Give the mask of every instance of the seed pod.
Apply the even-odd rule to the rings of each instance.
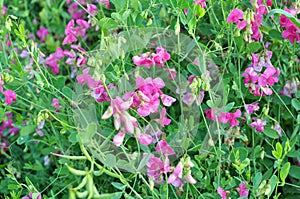
[[[88,191],[81,192],[77,192],[76,190],[76,196],[79,198],[86,198],[88,194]]]
[[[83,176],[87,174],[87,171],[78,170],[71,167],[66,163],[65,164],[65,165],[72,174],[79,176]]]
[[[81,183],[76,187],[72,189],[76,191],[81,189],[86,185],[87,181],[87,176],[86,176],[82,179]]]

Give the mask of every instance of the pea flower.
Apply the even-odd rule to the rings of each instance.
[[[7,90],[3,92],[3,93],[5,97],[5,102],[7,105],[11,105],[13,101],[16,101],[17,96],[15,92],[11,90]]]

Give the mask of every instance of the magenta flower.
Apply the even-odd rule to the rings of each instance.
[[[256,111],[259,110],[259,106],[258,102],[256,102],[252,104],[246,104],[245,107],[247,114],[252,114]]]
[[[196,96],[195,95],[190,93],[185,93],[187,94],[184,94],[182,98],[183,102],[189,106],[193,104],[193,103],[196,99]]]
[[[299,43],[300,41],[300,28],[299,28],[293,24],[293,22],[285,16],[283,15],[281,16],[280,17],[280,24],[283,28],[287,29],[282,32],[282,37],[289,40],[292,44],[296,41]],[[290,10],[286,8],[285,9],[283,9],[294,16],[298,15],[296,10]]]
[[[253,129],[254,127],[256,131],[260,132],[264,132],[264,126],[266,125],[266,121],[262,121],[261,119],[255,118],[254,119],[254,123],[253,121],[250,125]]]
[[[162,108],[160,115],[160,118],[156,120],[159,124],[163,127],[170,124],[171,123],[171,119],[167,118],[166,115],[166,108],[164,108],[166,107]]]
[[[176,187],[182,187],[180,186],[184,185],[184,181],[182,180],[183,170],[183,166],[181,161],[180,161],[175,168],[173,172],[169,177],[167,181],[168,184],[171,184]]]
[[[150,67],[155,65],[159,67],[163,67],[166,61],[170,59],[170,55],[166,50],[166,49],[160,46],[156,48],[156,53],[151,53],[149,52],[143,53],[137,56],[134,56],[132,59],[133,61],[136,66],[142,66],[142,65],[150,69]]]
[[[132,97],[130,100],[126,101],[122,100],[118,95],[116,98],[117,99],[112,99],[111,102],[111,104],[103,115],[102,118],[103,119],[107,119],[113,115],[114,119],[114,125],[116,130],[119,130],[122,123],[125,130],[126,132],[132,134],[134,133],[134,127],[137,126],[137,122],[136,118],[132,117],[127,111],[130,107],[132,104]]]
[[[176,100],[176,99],[167,95],[163,94],[160,95],[163,105],[168,107],[172,105]]]
[[[136,135],[139,142],[141,144],[145,146],[147,146],[153,143],[153,139],[151,135],[147,134],[139,133],[141,132],[137,131],[138,132],[137,135]]]
[[[207,7],[205,2],[207,1],[205,0],[194,0],[194,4],[198,4],[199,5],[203,8],[206,8]]]
[[[82,75],[78,75],[76,78],[79,84],[82,85],[86,83],[88,83],[89,87],[89,88],[93,88],[94,84],[95,86],[95,82],[92,77],[93,76],[91,76],[88,74],[90,70],[89,66],[88,68],[87,68],[83,70],[83,74]]]
[[[296,88],[299,87],[300,89],[300,83],[295,80],[290,80],[286,81],[286,82],[283,89],[280,93],[283,95],[285,95],[291,97],[292,97],[292,95],[296,93],[298,89]],[[0,80],[0,92],[1,90],[1,78]]]
[[[110,4],[109,0],[99,0],[100,5],[101,4],[105,4],[107,9],[109,9],[111,7]]]
[[[216,116],[214,111],[211,107],[210,109],[204,111],[206,115],[206,118],[209,120],[216,121]]]
[[[273,126],[273,129],[277,131],[280,137],[282,137],[282,134],[280,125],[277,123]]]
[[[152,60],[152,59],[149,55],[149,53],[144,53],[138,56],[134,56],[132,59],[135,65],[138,66],[144,66],[148,68],[149,70],[151,66],[155,64],[154,60]]]
[[[237,188],[238,192],[239,192],[239,196],[242,197],[248,197],[249,193],[249,189],[245,186],[246,182],[242,182],[239,184],[239,188]]]
[[[177,75],[177,71],[173,68],[171,69],[167,68],[163,69],[168,73],[168,78],[171,80],[175,80]]]
[[[150,180],[157,184],[159,184],[163,183],[164,179],[163,178],[163,174],[169,172],[170,170],[169,162],[167,158],[166,157],[165,163],[160,160],[162,159],[155,157],[152,153],[146,165],[147,169],[147,175],[149,176]]]
[[[162,140],[158,142],[155,149],[156,149],[157,152],[163,154],[165,156],[171,155],[175,155],[176,154],[174,150],[172,148],[165,140]]]
[[[4,17],[6,15],[7,11],[7,10],[6,6],[2,6],[2,8],[0,8],[0,17]]]
[[[58,109],[61,108],[61,104],[60,106],[59,102],[57,98],[53,98],[52,102],[52,106]]]
[[[91,15],[95,15],[98,11],[98,8],[93,4],[87,4],[87,10]]]
[[[123,142],[125,135],[126,134],[121,131],[119,131],[119,133],[114,136],[113,143],[117,146],[121,146]]]
[[[41,28],[37,31],[37,35],[42,43],[45,42],[45,41],[49,34],[49,30],[48,29],[44,27],[39,27]]]
[[[244,14],[242,10],[238,9],[233,9],[230,13],[227,19],[227,20],[228,23],[232,22],[236,24],[237,24],[237,26],[240,30],[244,30],[246,28],[247,24],[247,23],[244,19]]]
[[[227,199],[227,195],[228,196],[230,192],[228,191],[226,191],[219,186],[217,190],[218,194],[220,195],[222,199]]]
[[[17,97],[16,93],[14,91],[10,90],[7,90],[3,92],[3,93],[5,97],[5,102],[7,105],[11,105],[13,101],[16,101]]]
[[[3,88],[4,82],[2,78],[2,75],[0,75],[0,92],[3,92]]]

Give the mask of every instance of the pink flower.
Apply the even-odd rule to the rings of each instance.
[[[7,8],[4,6],[3,5],[1,9],[0,7],[0,17],[4,17],[5,16],[7,12]]]
[[[61,104],[60,106],[59,102],[57,98],[53,98],[52,102],[52,106],[59,109],[60,107],[61,109]]]
[[[239,188],[237,188],[239,193],[239,196],[242,197],[248,197],[249,193],[249,189],[245,186],[246,182],[242,182],[239,184]]]
[[[228,191],[226,191],[219,186],[217,190],[218,194],[220,195],[222,199],[227,199],[227,195],[228,196],[230,192]]]
[[[172,69],[166,68],[164,69],[168,74],[168,78],[171,80],[175,80],[176,78],[177,72],[174,68]]]
[[[126,134],[121,131],[119,131],[119,133],[114,136],[113,143],[117,146],[121,146],[123,142],[125,135]]]
[[[196,96],[195,95],[190,93],[185,93],[187,94],[184,94],[182,99],[184,103],[188,105],[188,106],[192,105],[195,100],[196,100]]]
[[[91,15],[95,15],[98,11],[98,8],[93,4],[87,4],[87,10]]]
[[[88,68],[87,68],[82,71],[83,73],[82,75],[78,75],[76,78],[79,84],[82,85],[86,83],[88,83],[89,87],[91,88],[95,85],[95,81],[93,80],[92,76],[91,76],[88,74],[90,70],[89,66]]]
[[[38,36],[41,42],[45,42],[45,41],[49,34],[49,30],[48,29],[44,27],[40,27],[40,28],[37,32],[37,36]]]
[[[155,149],[156,149],[157,152],[163,154],[165,156],[171,155],[175,155],[176,154],[174,150],[172,148],[165,140],[162,140],[158,142]]]
[[[194,4],[198,4],[199,5],[203,8],[206,8],[207,7],[205,1],[207,0],[194,0]]]
[[[250,125],[253,129],[254,127],[256,131],[260,132],[264,132],[264,126],[266,125],[266,121],[262,121],[261,119],[254,118],[254,123],[253,121]]]
[[[250,114],[254,113],[255,111],[259,110],[259,106],[258,102],[256,102],[252,104],[246,104],[245,107],[247,113]]]
[[[119,130],[122,123],[125,130],[126,132],[132,134],[134,133],[134,127],[137,126],[137,122],[136,118],[132,117],[127,111],[130,107],[132,104],[132,98],[129,100],[125,101],[121,98],[118,96],[117,95],[116,99],[112,99],[111,102],[111,104],[104,114],[103,113],[102,119],[107,119],[113,115],[114,119],[114,125],[116,130]]]
[[[169,162],[167,158],[166,157],[165,163],[160,160],[162,159],[155,157],[152,153],[146,165],[147,169],[147,174],[151,180],[155,182],[156,184],[160,184],[163,183],[164,179],[163,178],[163,173],[166,173],[170,171]]]
[[[209,120],[216,121],[216,116],[214,111],[211,107],[210,109],[204,111],[206,115],[206,118]]]
[[[273,125],[273,129],[277,131],[280,137],[282,137],[282,134],[280,125],[277,123],[276,123],[274,127]]]
[[[244,14],[242,10],[238,9],[233,9],[230,13],[227,19],[228,24],[229,23],[232,22],[236,24],[237,24],[237,26],[240,30],[244,30],[246,28],[247,24],[245,20],[244,19]]]
[[[161,46],[160,46],[156,48],[156,53],[153,57],[153,59],[156,65],[160,67],[163,67],[165,62],[170,59],[170,55],[166,50],[166,49]]]
[[[100,5],[101,4],[105,4],[107,9],[111,8],[110,7],[110,3],[109,0],[99,0]]]
[[[166,107],[162,108],[160,115],[160,118],[157,120],[156,120],[163,128],[165,125],[169,125],[171,123],[171,119],[167,118],[166,115],[166,108],[164,108]]]
[[[3,88],[4,82],[2,78],[2,75],[0,75],[0,92],[3,92]]]
[[[182,180],[183,170],[183,165],[181,161],[180,161],[175,168],[173,172],[169,177],[167,181],[168,184],[171,184],[175,186],[176,187],[182,187],[180,186],[184,185],[184,181]]]
[[[137,133],[137,138],[140,144],[141,143],[143,145],[147,146],[151,144],[152,144],[153,140],[152,136],[147,134],[139,133]]]
[[[161,95],[160,95],[163,105],[168,107],[172,105],[176,100],[176,99],[167,95],[163,94]]]
[[[286,96],[292,97],[292,95],[296,93],[298,89],[297,90],[298,85],[300,88],[300,83],[294,80],[290,80],[286,81],[286,82],[283,89],[280,93],[283,95],[287,95]],[[1,90],[1,79],[0,81],[0,92]]]
[[[7,105],[11,105],[14,100],[15,102],[17,97],[15,92],[11,90],[7,90],[3,92],[3,93],[5,97],[5,102]]]
[[[135,65],[138,66],[142,66],[142,65],[148,68],[149,70],[151,66],[155,64],[155,62],[151,59],[153,58],[149,57],[149,53],[144,53],[138,56],[134,56],[132,59]]]
[[[241,112],[238,108],[235,113],[229,113],[229,118],[230,126],[232,127],[237,126],[239,125],[239,121],[235,118],[237,118],[241,117]]]

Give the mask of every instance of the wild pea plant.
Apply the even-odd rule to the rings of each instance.
[[[0,150],[1,174],[0,193],[6,198],[225,198],[298,198],[300,187],[300,171],[299,136],[300,116],[299,47],[300,39],[299,2],[267,0],[234,1],[195,0],[179,1],[171,0],[151,1],[101,0],[31,1],[1,1],[0,2],[1,43],[0,48]]]

